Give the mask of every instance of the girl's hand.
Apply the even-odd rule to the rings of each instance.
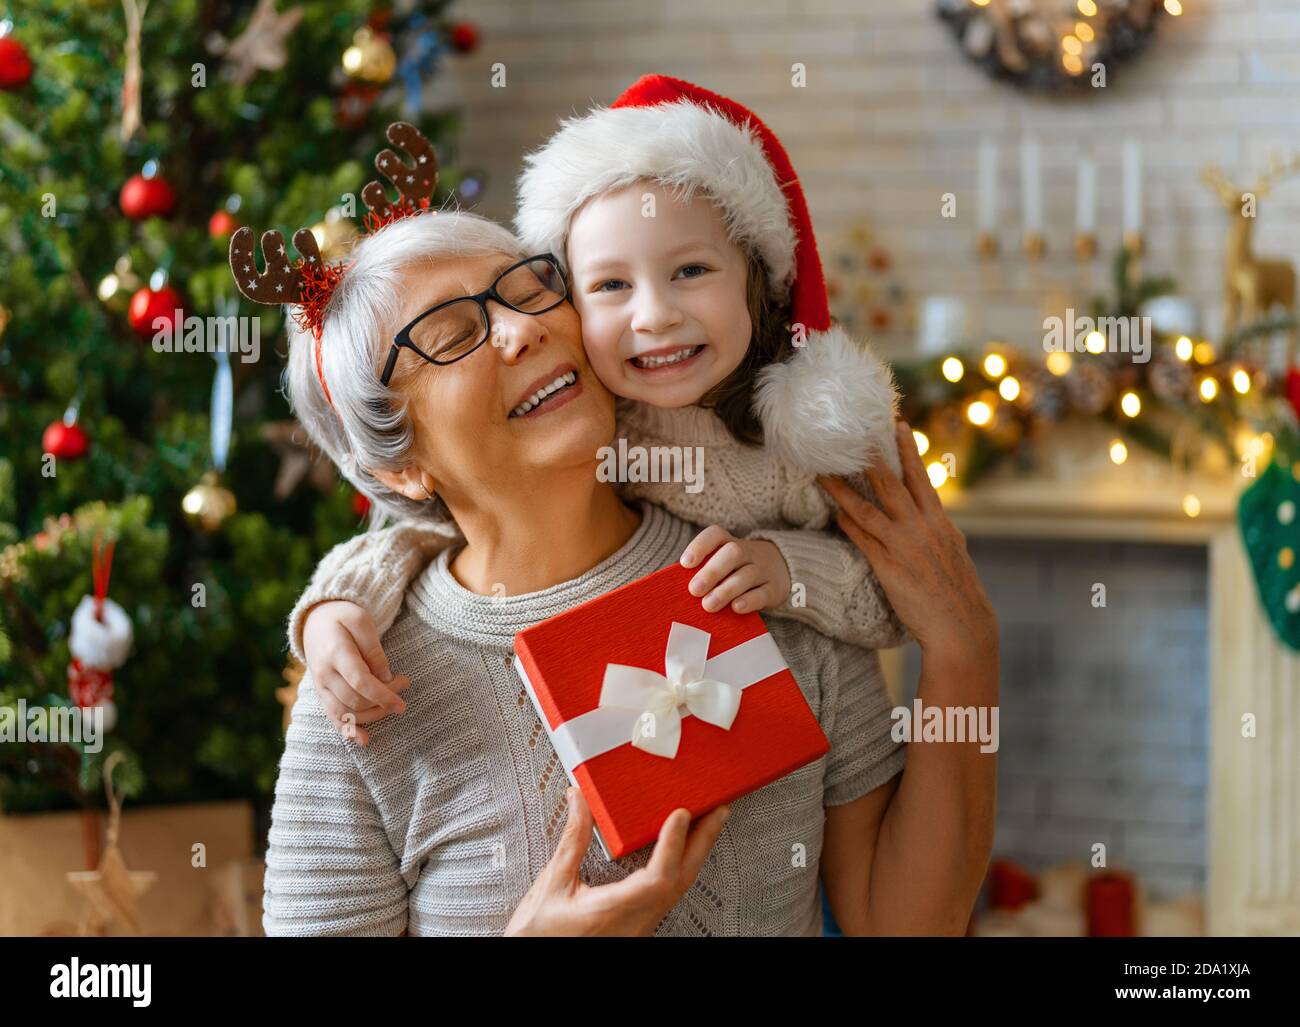
[[[730,811],[728,806],[717,807],[691,827],[688,811],[678,808],[663,823],[648,865],[615,883],[592,887],[582,882],[578,870],[592,838],[592,816],[580,789],[568,788],[569,810],[565,828],[554,855],[515,910],[505,932],[506,936],[651,936],[662,919],[694,882]]]
[[[354,739],[364,746],[369,743],[369,733],[363,725],[404,710],[406,705],[398,692],[410,686],[410,678],[392,675],[373,620],[365,609],[351,602],[336,600],[321,603],[311,608],[304,623],[303,645],[308,667],[318,699],[335,728],[345,737]]]
[[[879,502],[879,509],[837,478],[817,478],[840,507],[836,520],[846,535],[866,555],[896,613],[928,656],[968,668],[997,665],[998,629],[996,617],[966,548],[965,536],[948,517],[924,469],[911,428],[901,420],[895,423],[903,472],[902,481],[888,467],[865,472]]]
[[[713,554],[689,584],[688,589],[693,595],[704,596],[703,605],[708,612],[717,612],[729,603],[737,614],[781,605],[791,592],[791,581],[787,565],[778,547],[768,540],[738,540],[721,526],[715,524],[705,529],[687,546],[680,559],[682,566],[693,567],[707,554]]]

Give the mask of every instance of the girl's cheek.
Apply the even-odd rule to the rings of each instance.
[[[606,369],[617,367],[621,362],[619,346],[621,335],[616,319],[610,317],[609,312],[590,305],[578,306],[582,329],[582,341],[588,360],[596,371],[603,376]]]
[[[583,337],[589,363],[602,380],[609,381],[620,372],[622,361],[619,351],[617,335],[612,338],[593,337],[595,338]]]

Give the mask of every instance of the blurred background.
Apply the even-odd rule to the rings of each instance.
[[[322,552],[361,527],[366,505],[312,452],[277,389],[284,348],[279,314],[260,307],[260,358],[156,351],[149,326],[157,314],[246,315],[224,261],[232,230],[312,227],[328,257],[344,256],[357,228],[347,200],[367,179],[387,121],[404,116],[436,142],[442,174],[438,199],[509,222],[520,158],[568,116],[609,101],[644,72],[680,75],[754,108],[784,142],[807,193],[837,316],[892,362],[932,480],[965,533],[1002,623],[999,812],[994,861],[972,934],[1300,934],[1300,596],[1294,271],[1300,199],[1300,8],[1288,0],[667,0],[504,0],[478,3],[48,2],[0,7],[0,705],[104,707],[115,721],[102,753],[44,743],[0,743],[0,932],[260,933],[261,851],[287,707],[301,669],[287,664],[283,620]],[[135,646],[117,667],[72,666],[69,621],[97,580],[131,620]],[[903,648],[883,655],[897,702],[911,703],[918,654]],[[102,773],[110,753],[125,809],[115,821]]]

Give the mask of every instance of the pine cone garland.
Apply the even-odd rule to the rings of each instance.
[[[1078,362],[1066,378],[1065,386],[1070,403],[1074,409],[1083,414],[1093,416],[1105,409],[1113,394],[1113,385],[1109,376],[1099,367],[1090,363]]]

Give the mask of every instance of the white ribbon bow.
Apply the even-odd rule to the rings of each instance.
[[[672,622],[665,654],[665,675],[645,668],[614,664],[607,665],[597,706],[631,710],[637,713],[631,740],[634,746],[655,755],[674,759],[680,742],[682,706],[705,722],[729,730],[737,714],[743,690],[726,682],[705,678],[704,673],[711,636],[708,632],[679,622]]]

